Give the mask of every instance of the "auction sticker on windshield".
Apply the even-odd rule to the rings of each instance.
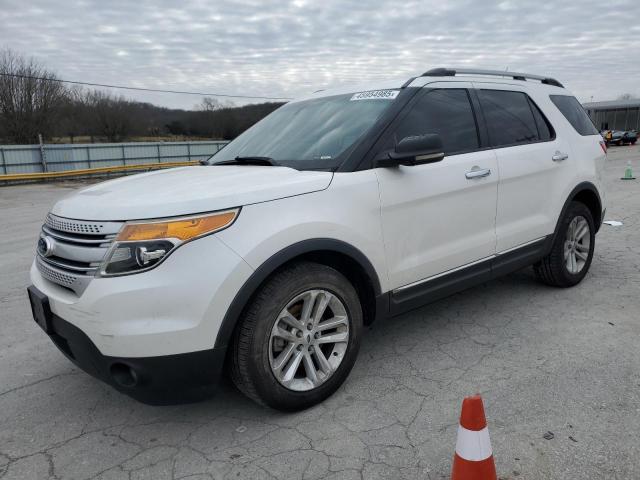
[[[381,99],[392,100],[396,98],[399,92],[398,90],[378,90],[374,91],[371,91],[355,93],[351,98],[350,101],[362,100],[377,99]]]

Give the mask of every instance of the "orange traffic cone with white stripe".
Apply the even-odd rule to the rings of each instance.
[[[480,394],[464,398],[461,413],[451,477],[452,480],[496,480],[497,478],[488,429],[487,427],[483,404]]]

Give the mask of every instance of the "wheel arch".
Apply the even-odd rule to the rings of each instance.
[[[244,309],[264,282],[276,272],[294,262],[305,260],[311,261],[332,267],[344,275],[354,285],[362,303],[365,324],[369,324],[377,317],[385,314],[388,309],[388,303],[385,296],[381,294],[381,285],[375,269],[367,257],[357,248],[343,241],[327,238],[316,238],[302,241],[291,245],[276,253],[260,265],[238,291],[226,312],[218,332],[215,343],[215,348],[228,346]]]
[[[597,188],[592,182],[582,182],[575,187],[568,196],[563,206],[557,221],[554,233],[554,240],[558,233],[560,223],[572,201],[577,201],[584,204],[590,211],[593,217],[596,230],[597,233],[602,223],[602,202]]]

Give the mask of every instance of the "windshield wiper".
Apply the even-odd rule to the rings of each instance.
[[[232,160],[228,160],[215,163],[211,165],[249,165],[272,166],[280,166],[276,161],[269,157],[257,156],[238,156]]]

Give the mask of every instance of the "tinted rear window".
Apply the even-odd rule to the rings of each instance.
[[[534,116],[527,95],[521,92],[494,90],[480,90],[478,94],[487,125],[491,145],[495,147],[524,144],[540,141],[540,137]]]
[[[575,97],[563,95],[550,95],[550,98],[569,122],[579,134],[584,136],[595,135],[599,133],[582,106]]]

